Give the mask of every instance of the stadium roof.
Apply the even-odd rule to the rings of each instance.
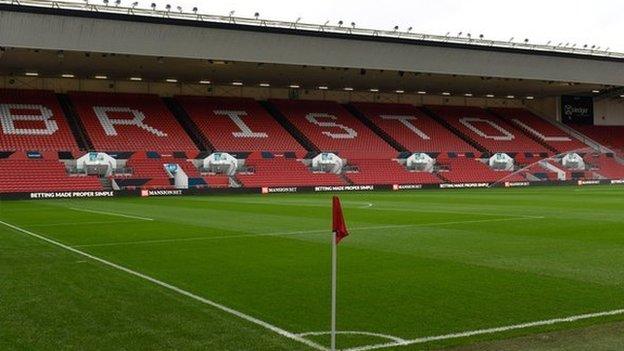
[[[0,0],[0,46],[6,47],[0,66],[0,74],[20,75],[32,70],[43,76],[59,76],[68,72],[79,78],[91,78],[97,75],[120,80],[138,76],[146,80],[162,81],[170,77],[189,84],[208,80],[216,84],[230,84],[235,81],[254,86],[265,83],[278,87],[299,86],[306,89],[327,86],[331,89],[341,89],[395,91],[484,95],[488,94],[509,95],[553,96],[568,93],[590,93],[624,85],[624,60],[623,54],[600,51],[492,41],[475,38],[459,38],[392,31],[378,31],[341,26],[317,25],[228,16],[215,16],[174,11],[164,11],[80,3],[27,0],[18,1]]]
[[[336,34],[349,36],[360,39],[364,37],[371,37],[375,39],[388,40],[400,39],[406,41],[426,42],[430,44],[458,45],[462,47],[479,48],[486,48],[490,50],[497,50],[501,49],[519,51],[533,51],[537,53],[560,54],[601,58],[619,58],[624,59],[624,53],[610,51],[608,48],[584,45],[583,47],[568,43],[548,44],[530,43],[528,39],[523,42],[494,40],[484,38],[483,35],[473,37],[467,33],[465,37],[451,35],[450,31],[445,35],[418,33],[411,32],[411,28],[406,31],[400,30],[397,25],[392,31],[379,29],[359,28],[353,23],[347,24],[340,20],[338,25],[333,25],[328,22],[321,24],[283,21],[260,18],[257,12],[255,18],[234,16],[234,10],[227,16],[214,15],[199,13],[195,7],[192,12],[186,12],[180,7],[173,9],[170,4],[168,9],[160,10],[154,6],[151,10],[137,7],[138,2],[133,3],[131,7],[122,6],[120,1],[116,1],[114,6],[107,0],[103,0],[101,4],[86,1],[80,2],[40,0],[0,0],[0,4],[6,4],[63,10],[86,11],[101,14],[120,14],[133,16],[146,18],[191,21],[202,23],[221,24],[250,27],[258,27],[262,30],[286,29],[290,32],[298,32],[302,35],[306,32],[328,34]]]

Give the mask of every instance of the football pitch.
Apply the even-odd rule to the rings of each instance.
[[[330,310],[330,253],[331,194],[291,194],[27,201],[4,201],[0,203],[0,350],[326,350],[329,346]],[[351,235],[339,244],[338,307],[338,348],[357,351],[444,349],[535,334],[598,326],[624,320],[624,187],[600,186],[436,191],[339,193]]]

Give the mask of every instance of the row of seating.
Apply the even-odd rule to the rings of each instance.
[[[395,149],[344,107],[336,102],[289,100],[268,100],[270,104],[288,121],[286,127],[293,126],[296,130],[289,133],[266,109],[253,99],[237,98],[215,98],[183,96],[175,98],[188,115],[192,126],[218,151],[231,152],[269,151],[278,153],[293,152],[302,157],[306,150],[292,135],[300,133],[319,151],[339,153],[342,158],[394,158],[400,150]],[[351,105],[398,144],[413,152],[477,152],[467,140],[490,152],[561,152],[583,148],[585,144],[565,134],[562,130],[525,110],[519,109],[495,109],[491,112],[478,107],[426,106],[427,110],[435,114],[434,119],[415,106],[403,104],[355,103]],[[87,138],[97,151],[165,151],[198,150],[197,146],[161,99],[157,95],[70,92],[69,96]],[[0,139],[0,150],[77,150],[78,146],[66,117],[53,93],[46,91],[4,90],[0,92],[0,120],[3,124]],[[443,123],[448,123],[461,137],[446,128]]]
[[[171,181],[163,166],[169,160],[149,158],[145,151],[158,152],[166,158],[176,156],[176,161],[197,186],[225,187],[229,185],[229,177],[215,174],[203,175],[187,159],[199,156],[200,150],[187,131],[192,128],[217,151],[237,153],[253,152],[246,162],[251,171],[237,176],[243,186],[267,186],[342,185],[348,181],[357,184],[433,184],[443,182],[491,182],[506,178],[510,181],[527,180],[522,175],[495,171],[472,157],[449,158],[449,154],[464,155],[477,154],[481,151],[511,153],[520,162],[530,163],[532,154],[537,160],[554,153],[587,148],[584,144],[570,136],[556,126],[523,109],[484,109],[475,107],[435,106],[418,107],[406,104],[354,103],[347,108],[337,102],[288,100],[270,100],[263,105],[252,99],[179,96],[173,100],[186,114],[176,116],[158,96],[147,94],[123,94],[72,92],[68,95],[76,113],[77,124],[73,129],[56,96],[48,91],[1,90],[0,95],[0,120],[2,127],[0,150],[72,151],[76,156],[80,154],[74,133],[83,133],[95,150],[113,152],[137,152],[127,162],[133,174],[114,178],[132,186],[155,188],[171,188]],[[355,171],[347,173],[346,179],[335,175],[313,173],[301,162],[290,157],[302,158],[309,151],[305,148],[336,153],[354,166]],[[438,162],[444,170],[437,174],[410,171],[394,160],[403,149],[413,152],[439,153]],[[592,160],[607,177],[620,174],[619,164],[612,159]],[[603,132],[597,134],[615,146],[622,146],[617,139]],[[262,151],[287,156],[270,159],[263,158]],[[587,127],[588,134],[600,129]],[[186,157],[181,156],[173,151],[183,151]]]
[[[5,192],[15,192],[30,191],[35,192],[58,191],[95,191],[103,189],[102,185],[97,177],[91,176],[69,176],[64,165],[57,160],[35,159],[16,159],[8,158],[6,159],[0,159],[0,193]]]
[[[343,185],[347,183],[338,175],[327,173],[313,173],[301,162],[295,159],[280,158],[270,159],[257,159],[249,160],[247,164],[248,171],[236,175],[237,179],[246,187],[262,187],[285,186],[304,186],[315,185],[322,186]]]
[[[386,159],[351,159],[350,164],[358,170],[346,173],[346,177],[353,183],[362,185],[367,184],[438,184],[443,181],[433,173],[425,172],[408,171],[404,166],[395,161]]]

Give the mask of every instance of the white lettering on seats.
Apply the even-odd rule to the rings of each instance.
[[[503,128],[492,121],[487,119],[468,117],[463,117],[459,119],[460,123],[480,136],[487,139],[491,139],[499,141],[510,141],[515,138],[513,134]],[[480,122],[489,124],[493,128],[497,130],[504,135],[494,136],[488,135],[481,130],[477,127],[472,124],[472,122]]]
[[[52,135],[59,129],[56,121],[52,120],[53,114],[51,110],[39,104],[0,104],[0,122],[4,133],[14,135]],[[43,122],[45,128],[18,128],[14,125],[16,121],[38,121]],[[39,111],[39,114],[16,114],[11,110]]]
[[[240,138],[266,138],[269,136],[263,132],[253,132],[244,122],[240,116],[246,116],[247,112],[243,111],[221,110],[216,110],[213,112],[217,115],[225,115],[229,117],[237,126],[240,130],[240,132],[232,132],[232,136]]]
[[[536,130],[528,126],[528,125],[521,121],[517,119],[512,119],[512,121],[528,131],[541,139],[545,141],[554,141],[552,142],[561,141],[570,141],[572,140],[568,137],[564,136],[546,136],[542,134]]]
[[[145,115],[141,112],[137,110],[125,107],[115,107],[93,106],[93,109],[101,124],[107,136],[117,136],[118,134],[114,126],[115,125],[124,125],[128,126],[133,125],[150,132],[151,133],[160,137],[167,137],[166,133],[159,130],[144,123]],[[133,119],[120,119],[110,118],[108,114],[109,112],[120,113],[126,113],[132,115]]]
[[[337,117],[326,113],[308,113],[305,118],[310,122],[317,125],[321,127],[330,127],[342,129],[346,133],[334,133],[326,131],[323,131],[322,134],[334,139],[353,139],[357,136],[357,132],[353,129],[348,127],[331,121],[325,122],[317,120],[320,118],[324,118],[333,120],[337,120]]]
[[[416,127],[410,120],[416,120],[417,118],[413,116],[405,115],[380,115],[380,118],[387,120],[396,120],[403,124],[406,127],[425,140],[430,140],[430,137],[425,133]]]

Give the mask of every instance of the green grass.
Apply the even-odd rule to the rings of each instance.
[[[412,339],[624,308],[624,187],[546,188],[358,193],[340,194],[351,234],[339,247],[339,307],[338,326],[340,330],[372,332]],[[31,201],[5,201],[0,204],[0,220],[152,277],[295,333],[329,330],[330,232],[330,194],[262,195]],[[220,310],[101,263],[0,225],[0,350],[161,350],[308,350],[312,348]],[[416,350],[442,348],[624,320],[622,315],[399,347],[395,350]],[[342,334],[338,340],[340,349],[389,342],[379,337]],[[114,212],[155,219],[151,221],[74,210],[70,208]],[[310,336],[310,340],[328,346],[328,336]]]

